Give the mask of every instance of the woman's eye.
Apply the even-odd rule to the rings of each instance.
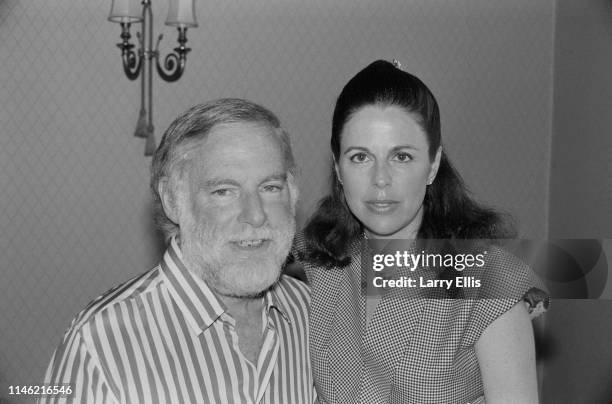
[[[365,153],[357,153],[350,157],[350,161],[356,163],[362,163],[367,161],[368,159],[368,155]]]
[[[394,157],[394,159],[400,162],[407,162],[412,160],[412,156],[408,153],[402,152],[398,152]]]

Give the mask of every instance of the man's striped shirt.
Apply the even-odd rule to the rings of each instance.
[[[313,403],[314,393],[308,348],[308,315],[309,291],[306,285],[298,280],[285,276],[264,296],[262,348],[256,363],[252,363],[240,352],[234,319],[229,315],[221,302],[202,280],[184,266],[178,245],[173,239],[160,264],[155,268],[113,289],[96,299],[75,318],[55,352],[46,373],[45,384],[71,383],[73,392],[67,402],[116,403]],[[42,402],[63,402],[67,398],[45,397]]]

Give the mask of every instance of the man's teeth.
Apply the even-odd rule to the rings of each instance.
[[[258,246],[262,244],[264,240],[262,239],[259,239],[255,240],[242,240],[238,242],[239,246],[244,247],[254,247]]]

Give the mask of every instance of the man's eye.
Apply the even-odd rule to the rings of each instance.
[[[214,195],[223,197],[225,196],[229,196],[229,195],[231,191],[230,189],[222,188],[223,189],[218,189],[211,192]]]
[[[273,193],[277,193],[282,191],[283,190],[283,186],[274,184],[269,184],[271,185],[265,185],[262,189],[266,192]]]
[[[368,155],[365,153],[356,153],[350,157],[350,161],[356,163],[362,163],[368,161]]]
[[[394,159],[400,162],[407,162],[412,160],[414,158],[409,153],[403,152],[398,152],[394,157]]]

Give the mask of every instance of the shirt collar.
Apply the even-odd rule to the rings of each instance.
[[[287,309],[288,305],[285,294],[281,290],[282,286],[281,285],[282,279],[278,280],[274,286],[265,294],[264,298],[265,312],[268,317],[272,309],[277,310],[285,320],[289,323],[291,323],[291,319],[289,315],[290,312]]]
[[[183,261],[183,257],[175,238],[172,238],[160,264],[161,272],[167,283],[170,293],[181,310],[189,324],[196,333],[202,332],[213,324],[227,310],[225,306],[203,280],[187,268]],[[285,293],[281,290],[281,279],[264,295],[265,316],[269,316],[272,309],[276,309],[287,322],[291,323]]]
[[[172,238],[169,246],[164,255],[160,264],[161,268],[161,272],[167,282],[168,287],[171,294],[190,326],[198,333],[210,327],[226,310],[226,308],[204,281],[187,268],[184,264],[182,254],[175,238]]]

